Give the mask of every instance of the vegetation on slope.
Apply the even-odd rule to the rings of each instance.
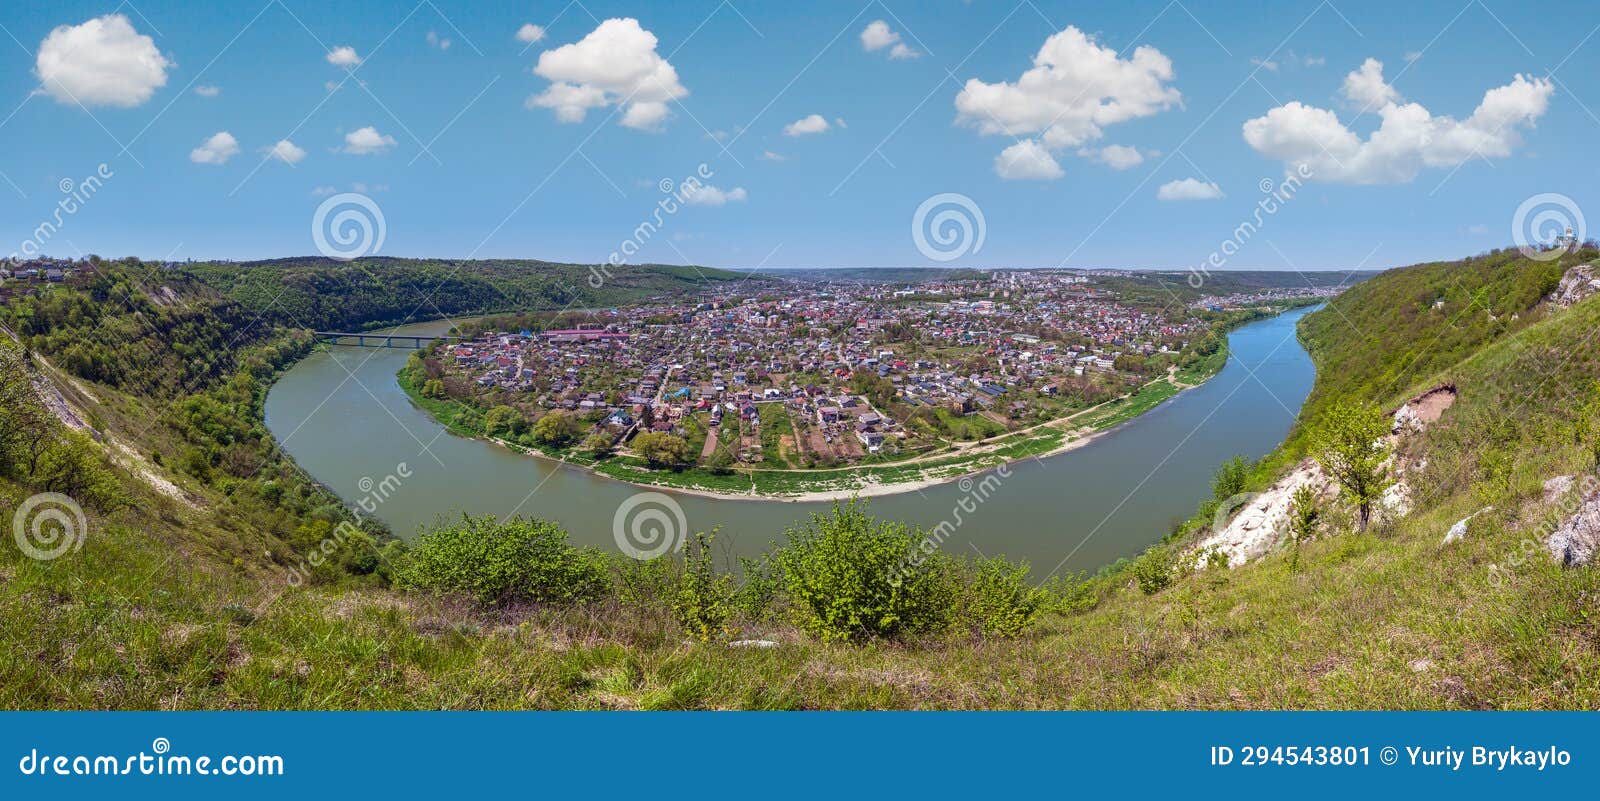
[[[771,280],[764,277],[700,267],[661,265],[629,266],[577,265],[525,260],[440,260],[370,257],[347,262],[316,258],[285,259],[240,263],[227,262],[186,265],[183,269],[253,312],[268,315],[286,325],[317,330],[347,330],[373,328],[447,317],[543,309],[578,309],[616,305],[721,286],[739,286],[757,289]]]
[[[903,605],[875,583],[917,537],[853,508],[816,521],[788,556],[746,566],[736,579],[693,542],[682,559],[607,562],[604,586],[548,523],[465,521],[436,532],[447,560],[394,558],[410,590],[340,581],[290,588],[255,566],[260,540],[245,540],[267,519],[209,485],[173,473],[206,509],[160,502],[138,480],[116,473],[136,503],[92,514],[92,532],[81,553],[45,563],[0,550],[0,706],[331,708],[1558,708],[1600,708],[1600,570],[1564,570],[1532,543],[1555,510],[1541,498],[1544,478],[1594,470],[1600,380],[1600,299],[1552,315],[1530,301],[1506,329],[1460,339],[1445,317],[1410,329],[1374,327],[1369,360],[1350,360],[1340,349],[1369,342],[1354,325],[1337,334],[1335,308],[1307,318],[1305,337],[1321,369],[1315,409],[1348,399],[1390,404],[1442,381],[1460,389],[1455,407],[1410,444],[1418,511],[1358,533],[1349,509],[1327,508],[1310,539],[1236,570],[1183,563],[1177,543],[1089,579],[1054,583],[1041,595],[1025,589],[1011,567],[938,562],[954,579],[930,584],[948,603]],[[488,559],[508,570],[510,592],[456,593],[462,561]],[[1522,272],[1475,269],[1458,273],[1464,291],[1511,298]],[[1428,264],[1374,278],[1366,305],[1386,304],[1385,283],[1406,286],[1438,267]],[[1413,351],[1419,338],[1449,344],[1415,371],[1391,351]],[[1449,524],[1492,503],[1464,541],[1440,547]],[[0,479],[1,515],[34,487],[10,475]],[[1289,455],[1279,454],[1242,481],[1258,488]],[[504,547],[480,548],[461,534],[488,530]],[[1241,484],[1237,464],[1218,483],[1231,493]],[[106,422],[108,431],[137,430],[121,418]],[[895,620],[919,621],[910,631],[893,629]],[[1296,442],[1319,423],[1307,418]],[[764,642],[730,648],[736,637]]]

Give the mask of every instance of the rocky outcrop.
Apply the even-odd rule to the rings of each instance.
[[[1546,540],[1546,547],[1553,556],[1567,566],[1591,565],[1600,546],[1600,488],[1596,488],[1583,498],[1574,514],[1558,527]]]
[[[1595,294],[1600,292],[1600,277],[1596,277],[1596,266],[1592,264],[1576,266],[1568,270],[1547,300],[1560,308],[1567,308]]]
[[[1315,461],[1308,459],[1264,491],[1236,496],[1219,509],[1212,533],[1204,538],[1195,549],[1195,553],[1203,555],[1218,551],[1227,557],[1229,567],[1236,567],[1263,555],[1277,545],[1287,534],[1287,523],[1293,495],[1300,486],[1314,486],[1322,497],[1331,496],[1334,490],[1330,479]]]

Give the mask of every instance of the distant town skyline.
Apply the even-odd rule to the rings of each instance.
[[[1583,229],[1596,165],[1586,148],[1600,123],[1593,26],[1577,2],[1418,3],[1397,19],[1391,3],[1306,2],[1223,8],[1173,3],[813,3],[801,7],[712,1],[665,4],[560,0],[490,8],[454,0],[351,3],[223,2],[202,8],[171,0],[130,3],[68,1],[0,9],[8,68],[0,74],[0,254],[247,260],[324,254],[702,265],[729,269],[907,267],[1271,270],[1371,269],[1460,256]],[[362,224],[359,252],[338,248]]]

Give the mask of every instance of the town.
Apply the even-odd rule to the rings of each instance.
[[[464,328],[465,339],[436,347],[420,358],[424,397],[458,399],[485,413],[484,434],[549,451],[580,448],[599,455],[625,446],[657,466],[728,468],[739,464],[772,469],[824,468],[901,461],[1051,423],[1176,375],[1222,345],[1211,308],[1173,301],[1162,305],[1124,302],[1106,279],[1127,274],[1021,270],[984,273],[976,278],[939,278],[918,283],[788,281],[742,292],[737,287],[714,294],[580,314],[518,318],[515,331],[496,320]],[[1288,290],[1262,290],[1261,302],[1297,296]],[[1236,306],[1249,300],[1244,292],[1227,300]]]

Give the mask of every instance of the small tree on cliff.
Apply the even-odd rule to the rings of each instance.
[[[1370,521],[1372,507],[1395,481],[1389,476],[1387,464],[1392,451],[1386,436],[1390,433],[1390,423],[1376,404],[1354,401],[1342,401],[1332,406],[1314,437],[1316,461],[1339,483],[1341,495],[1357,505],[1360,530],[1365,531]]]

